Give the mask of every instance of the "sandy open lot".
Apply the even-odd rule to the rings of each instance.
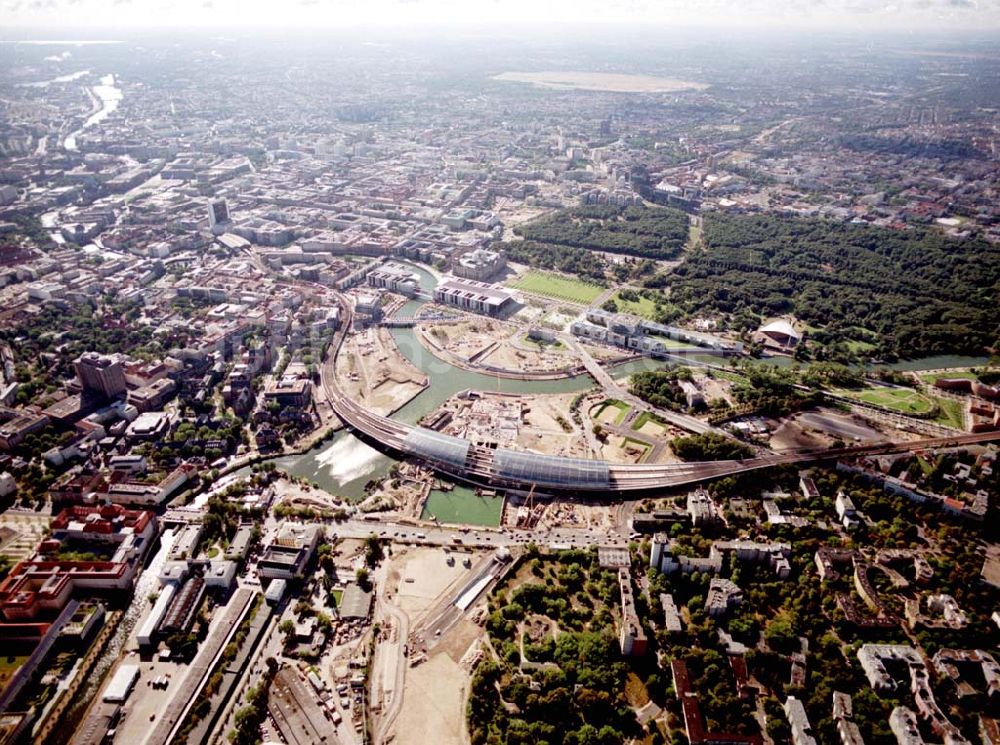
[[[547,454],[570,455],[576,457],[587,457],[589,450],[585,437],[569,414],[569,404],[577,394],[527,396],[528,404],[523,424],[518,439],[518,445],[526,449]],[[572,431],[567,433],[557,419],[560,415],[569,424]]]
[[[0,516],[0,551],[14,561],[28,558],[38,547],[51,520],[51,516],[31,513],[6,513]]]
[[[701,387],[707,401],[710,402],[720,398],[730,405],[734,405],[734,400],[731,393],[732,383],[727,380],[712,378],[705,376],[696,376],[696,380]]]
[[[817,432],[813,431],[794,420],[790,420],[782,423],[773,433],[770,439],[770,446],[775,450],[781,451],[803,448],[820,448],[829,446],[831,439]]]
[[[407,548],[393,556],[393,580],[398,572],[398,590],[393,602],[409,616],[412,622],[416,622],[440,595],[467,574],[468,570],[461,565],[463,554],[452,552],[456,559],[453,566],[449,566],[447,562],[448,555],[443,548]]]
[[[608,404],[598,404],[595,408],[591,410],[591,417],[597,419],[595,420],[603,424],[617,424],[619,419],[627,415],[627,411],[614,405]]]
[[[374,328],[349,337],[338,360],[337,369],[338,380],[349,396],[364,403],[367,408],[381,414],[387,414],[399,408],[423,390],[427,381],[426,376],[412,365],[397,349],[389,331],[381,328]]]
[[[513,233],[512,227],[540,217],[548,212],[548,208],[525,205],[522,201],[504,197],[497,197],[494,207],[496,214],[501,217],[504,225],[506,226],[504,240],[512,240],[516,237]]]
[[[469,671],[459,663],[467,651],[482,634],[482,628],[467,620],[461,620],[434,646],[428,659],[406,669],[402,706],[393,727],[395,742],[404,745],[423,745],[428,742],[443,745],[460,745],[467,742],[465,730],[465,705],[469,681]],[[463,567],[463,558],[470,557],[474,567],[480,554],[465,552],[450,552],[455,559],[451,567],[447,561],[448,554],[443,548],[404,548],[392,556],[389,574],[390,586],[396,589],[393,601],[409,618],[411,630],[429,611],[432,616],[469,575],[470,570]]]
[[[551,506],[545,511],[539,523],[539,527],[547,527],[556,526],[590,528],[601,530],[609,529],[614,523],[614,506],[591,504],[581,504],[558,502],[553,502]],[[531,576],[529,568],[525,576],[529,580]]]
[[[489,353],[481,358],[480,362],[503,369],[524,372],[544,371],[548,372],[565,370],[575,365],[576,361],[566,348],[561,346],[556,347],[548,346],[541,347],[527,343],[520,339],[506,339],[500,343]]]
[[[478,319],[455,323],[426,324],[418,327],[416,335],[421,344],[434,354],[454,364],[489,367],[518,372],[565,372],[579,366],[580,360],[562,343],[539,344],[526,339],[530,327],[539,325],[539,320],[544,314],[546,322],[542,324],[561,329],[569,317],[527,304],[516,317],[517,323],[510,322],[504,323],[488,319]],[[596,360],[603,361],[623,358],[622,351],[598,345],[586,345],[589,352]],[[547,324],[549,318],[556,318],[558,323]]]
[[[418,338],[425,346],[439,356],[452,357],[475,366],[482,365],[519,372],[550,372],[566,370],[578,362],[563,345],[539,345],[525,341],[526,329],[489,320],[476,320],[455,324],[426,325],[418,330]]]
[[[828,447],[836,437],[845,441],[872,442],[883,441],[888,438],[870,423],[853,416],[832,410],[820,408],[814,411],[803,412],[786,418],[772,434],[770,444],[773,449],[778,450],[811,447]]]
[[[512,330],[495,321],[484,319],[477,319],[455,323],[429,324],[421,327],[421,336],[426,336],[437,346],[454,355],[466,359],[478,354],[499,340],[509,335]]]
[[[408,669],[403,704],[395,724],[395,742],[401,745],[425,745],[430,742],[439,745],[462,745],[468,741],[465,729],[464,711],[470,675],[448,654],[442,650],[421,664]]]
[[[640,442],[636,437],[635,442],[629,442],[623,437],[619,435],[610,435],[602,447],[600,455],[602,459],[615,463],[626,463],[633,464],[643,462],[644,458],[651,448],[645,448],[635,443]]]
[[[668,431],[666,426],[652,420],[648,420],[636,431],[642,434],[652,437],[658,437],[662,438],[668,436]]]
[[[344,506],[343,500],[321,489],[316,489],[285,478],[281,478],[275,482],[275,503],[333,511]]]

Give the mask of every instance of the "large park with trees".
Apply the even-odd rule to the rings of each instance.
[[[563,210],[516,228],[520,239],[503,244],[513,261],[574,275],[596,282],[629,282],[633,285],[608,302],[609,307],[670,323],[705,317],[715,319],[722,329],[747,335],[770,317],[795,316],[809,332],[799,356],[835,361],[884,360],[956,354],[980,356],[995,348],[1000,338],[1000,318],[995,311],[996,290],[1000,282],[1000,249],[979,238],[952,238],[930,227],[899,229],[816,218],[755,214],[703,213],[700,239],[690,244],[687,214],[670,208],[585,206]],[[607,253],[633,257],[622,263],[608,262]]]

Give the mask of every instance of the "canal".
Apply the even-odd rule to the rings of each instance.
[[[125,654],[127,643],[137,623],[150,604],[148,599],[151,593],[161,590],[158,578],[174,540],[174,530],[166,529],[161,536],[158,549],[140,574],[135,586],[133,596],[112,636],[108,640],[100,658],[94,665],[88,680],[77,693],[77,704],[67,712],[64,724],[68,731],[72,731],[81,723],[89,705],[94,701],[107,675],[116,662]]]

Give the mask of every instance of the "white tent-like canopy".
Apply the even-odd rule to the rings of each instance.
[[[801,334],[797,332],[789,321],[780,319],[767,324],[759,329],[759,332],[787,346],[795,345],[801,339]]]

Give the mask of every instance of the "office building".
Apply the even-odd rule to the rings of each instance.
[[[513,296],[505,290],[485,283],[468,280],[448,280],[437,287],[434,294],[435,301],[492,317],[497,317],[514,304]]]
[[[230,220],[230,214],[227,201],[224,199],[211,200],[208,205],[208,217],[210,229],[214,232],[217,227],[221,227],[227,225]]]
[[[109,399],[116,398],[125,393],[127,388],[123,366],[120,358],[116,356],[102,355],[89,351],[77,359],[73,364],[78,378],[84,390],[100,394]]]

